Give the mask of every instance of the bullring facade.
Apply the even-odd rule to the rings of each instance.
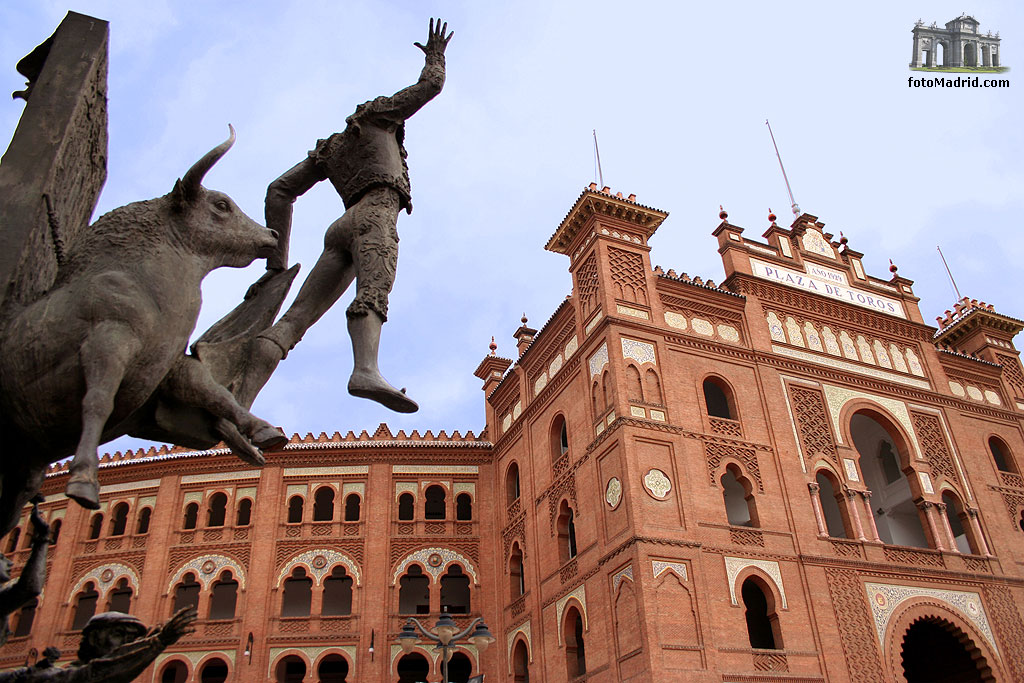
[[[394,434],[383,424],[374,433],[295,436],[260,469],[247,468],[225,449],[203,452],[167,448],[107,457],[101,466],[102,510],[91,514],[62,496],[66,470],[56,469],[46,478],[44,511],[59,536],[50,553],[48,587],[36,604],[15,615],[0,665],[11,669],[53,643],[72,656],[78,630],[91,613],[117,608],[156,624],[184,604],[198,605],[197,631],[166,651],[140,681],[441,681],[440,653],[425,645],[406,655],[394,639],[409,615],[431,624],[445,611],[461,626],[481,615],[498,640],[485,652],[461,645],[447,667],[453,682],[483,673],[488,681],[882,681],[953,673],[983,680],[1024,680],[1024,480],[1024,375],[1012,340],[1024,324],[974,300],[962,300],[932,327],[922,320],[912,282],[893,271],[885,280],[866,274],[861,255],[806,213],[785,229],[772,218],[762,240],[751,239],[723,213],[715,231],[727,276],[720,284],[651,266],[648,240],[668,214],[593,185],[585,189],[546,246],[568,257],[573,289],[538,332],[521,321],[514,360],[489,353],[476,369],[487,402],[484,433]],[[18,565],[27,557],[26,518],[3,546]]]

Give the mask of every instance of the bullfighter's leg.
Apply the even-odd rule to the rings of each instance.
[[[400,206],[398,193],[388,188],[379,188],[370,192],[359,201],[360,213],[358,226],[350,248],[357,274],[357,294],[347,311],[348,327],[353,349],[354,365],[348,388],[349,394],[376,401],[396,412],[409,413],[419,410],[417,403],[389,383],[380,373],[378,362],[379,343],[383,324],[387,318],[388,296],[393,286],[397,267],[398,241],[396,226]]]
[[[207,366],[193,356],[182,356],[175,363],[161,384],[161,391],[186,404],[204,409],[218,418],[215,429],[244,461],[260,466],[265,461],[259,449],[275,448],[287,442],[287,438],[283,432],[269,423],[253,415],[239,404],[231,393],[214,379]]]
[[[99,509],[98,461],[97,451],[105,425],[113,410],[115,397],[124,375],[128,362],[139,352],[141,344],[137,337],[123,324],[114,322],[101,322],[94,328],[81,346],[80,353],[85,380],[86,391],[82,403],[82,431],[76,451],[70,467],[70,477],[65,494],[87,509]]]

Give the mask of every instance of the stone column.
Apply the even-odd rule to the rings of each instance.
[[[929,501],[922,501],[918,506],[923,511],[936,549],[941,550],[947,550],[938,531],[937,525],[934,517],[935,513],[935,504]]]
[[[315,578],[311,576],[314,581],[312,588],[310,615],[312,617],[318,617],[322,614],[323,596],[323,592],[324,590],[322,580],[319,585],[316,583]]]
[[[820,487],[817,483],[811,482],[808,485],[812,507],[817,525],[818,529],[818,536],[826,539],[829,535],[824,519],[820,501]]]
[[[872,494],[871,490],[865,490],[860,492],[864,502],[864,506],[868,522],[868,529],[870,532],[871,536],[870,540],[881,543],[881,540],[877,530],[877,526],[874,517],[870,501]]]
[[[978,517],[979,512],[977,508],[967,508],[966,511],[979,546],[979,550],[986,556],[991,557],[992,555],[987,544],[985,537],[982,531]]]
[[[950,551],[959,553],[960,551],[956,543],[949,521],[947,514],[947,504],[939,502],[935,504],[942,523],[942,528],[944,529],[948,543]]]
[[[854,530],[859,541],[866,541],[869,540],[865,537],[857,505],[854,500],[858,492],[847,487],[844,492],[847,499],[847,507],[854,524]]]
[[[911,65],[913,67],[921,67],[920,52],[920,37],[918,33],[914,31],[913,38],[913,49]]]

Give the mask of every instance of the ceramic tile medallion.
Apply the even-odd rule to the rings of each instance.
[[[664,472],[656,468],[648,471],[643,480],[643,484],[650,495],[659,500],[664,500],[667,496],[672,487],[670,480]]]
[[[621,481],[616,477],[612,477],[608,482],[606,488],[605,499],[607,503],[612,509],[616,508],[621,500],[622,494],[622,488]]]

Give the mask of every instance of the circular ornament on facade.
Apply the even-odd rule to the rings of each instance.
[[[659,500],[664,500],[667,496],[672,487],[670,480],[664,472],[656,468],[650,470],[643,479],[643,483],[650,495]]]
[[[971,617],[977,617],[980,612],[980,608],[977,602],[973,600],[968,600],[966,604],[966,608]]]
[[[312,566],[316,569],[323,569],[327,563],[327,559],[322,555],[317,555],[312,561]]]
[[[886,609],[888,605],[888,600],[884,594],[880,592],[876,592],[874,596],[874,600],[878,607],[882,609]]]
[[[608,504],[612,509],[616,508],[620,501],[622,496],[622,487],[621,482],[617,477],[612,477],[607,483],[605,499]]]
[[[217,565],[213,560],[206,560],[201,567],[201,571],[204,575],[208,575],[213,573],[216,569]]]
[[[114,577],[114,572],[110,569],[106,569],[101,573],[100,578],[103,583],[108,583],[112,581]]]
[[[438,567],[442,565],[443,559],[441,555],[437,553],[433,553],[427,557],[427,563],[432,567]]]

